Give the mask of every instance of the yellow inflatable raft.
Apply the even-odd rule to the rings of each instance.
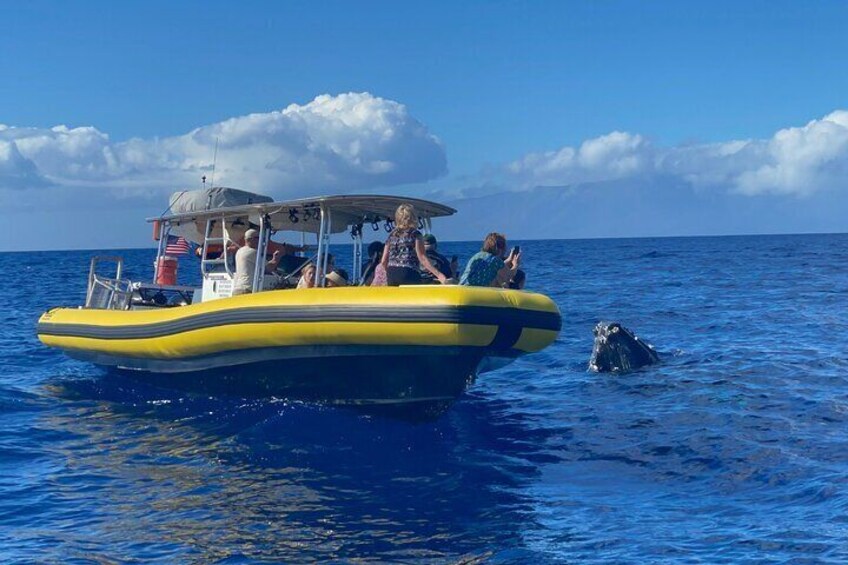
[[[560,315],[554,303],[543,295],[524,292],[471,287],[430,285],[402,287],[357,287],[267,291],[180,307],[145,310],[114,310],[58,308],[41,315],[37,331],[42,343],[62,349],[72,356],[105,365],[159,372],[196,371],[261,360],[378,354],[418,348],[430,355],[439,355],[441,349],[485,356],[512,357],[541,350],[555,339],[560,328]]]
[[[362,224],[384,221],[400,199],[392,197],[362,197],[370,200],[337,197],[285,203],[264,203],[185,212],[157,218],[161,240],[181,228],[191,241],[203,242],[201,257],[202,287],[166,285],[157,271],[153,284],[135,283],[121,279],[122,261],[117,257],[118,274],[110,279],[97,274],[97,257],[92,261],[85,307],[52,309],[41,316],[36,330],[43,344],[64,350],[69,356],[111,368],[132,371],[157,385],[241,395],[293,396],[348,404],[447,403],[460,395],[482,364],[505,363],[521,355],[540,351],[555,340],[562,324],[558,307],[546,296],[524,291],[449,285],[386,287],[354,286],[323,289],[329,237],[340,224],[354,235],[354,266],[360,261]],[[226,250],[236,239],[228,234],[228,225],[254,223],[254,218],[262,234],[261,253],[277,229],[313,229],[318,237],[316,288],[265,290],[271,277],[258,270],[252,293],[233,296],[233,275],[226,256],[210,258],[205,250],[213,244]],[[451,208],[415,200],[428,228],[431,217],[452,213]],[[165,245],[161,243],[155,266],[164,265]],[[357,267],[354,282],[365,278]],[[315,224],[303,219],[308,216],[315,218]]]

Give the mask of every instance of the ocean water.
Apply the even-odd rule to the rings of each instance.
[[[564,322],[560,337],[551,348],[484,376],[437,422],[415,423],[279,399],[263,401],[195,396],[151,387],[70,359],[39,344],[33,330],[39,313],[52,306],[81,303],[90,252],[0,253],[0,268],[6,275],[0,343],[0,562],[119,563],[392,562],[413,563],[845,563],[848,556],[848,235],[789,236],[522,242],[529,289],[548,293],[560,306]],[[618,320],[658,348],[663,363],[628,375],[600,375],[586,372],[595,322]],[[152,250],[125,250],[131,277],[149,276]],[[468,258],[478,243],[444,243],[443,252]]]

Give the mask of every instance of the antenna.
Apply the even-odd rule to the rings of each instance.
[[[219,138],[220,137],[216,136],[216,140],[213,157],[213,164],[211,173],[210,186],[214,188],[214,179],[217,156]]]

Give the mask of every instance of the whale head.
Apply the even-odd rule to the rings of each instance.
[[[602,321],[597,324],[593,330],[595,336],[592,355],[589,362],[589,369],[596,372],[608,372],[625,373],[659,361],[659,357],[654,348],[619,323]]]

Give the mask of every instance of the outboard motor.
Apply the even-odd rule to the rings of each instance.
[[[596,372],[609,372],[624,373],[659,362],[659,357],[653,346],[642,340],[629,330],[617,322],[605,322],[601,321],[595,326],[593,333],[595,337],[592,355],[589,364],[589,369]]]

